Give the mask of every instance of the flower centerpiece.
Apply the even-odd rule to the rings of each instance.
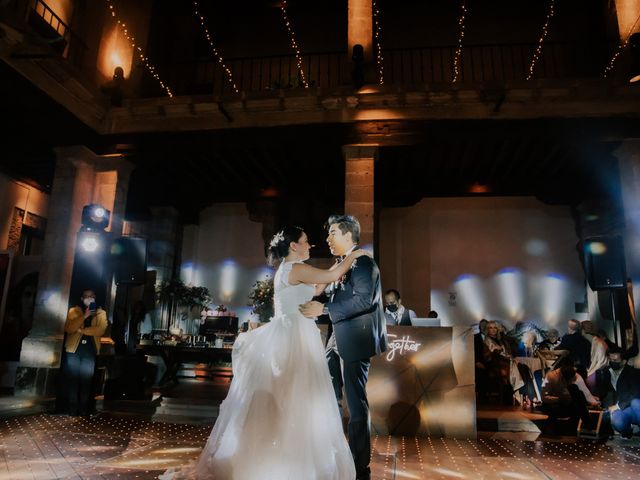
[[[249,295],[250,304],[247,304],[253,308],[251,313],[258,316],[261,322],[268,322],[274,313],[274,303],[273,305],[274,290],[273,277],[268,277],[264,280],[259,280],[255,282]]]
[[[192,310],[197,308],[199,310],[207,308],[212,299],[209,291],[206,287],[186,285],[180,279],[173,279],[164,282],[158,286],[156,292],[158,300],[162,303],[163,318],[166,314],[167,330],[171,331],[178,332],[180,328],[180,321],[189,323],[188,328],[189,331],[197,329],[193,321],[194,316],[199,321],[196,315],[192,315]]]

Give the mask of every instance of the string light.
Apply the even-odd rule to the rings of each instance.
[[[160,85],[166,92],[169,97],[174,97],[169,87],[162,81],[155,68],[149,61],[148,57],[145,56],[141,47],[136,45],[134,37],[129,35],[126,25],[118,17],[113,5],[113,0],[106,0],[112,17],[114,18],[118,26],[122,28],[123,34],[135,52],[137,49],[137,54],[142,62],[154,78],[158,81]]]
[[[376,59],[378,74],[378,80],[380,85],[384,85],[384,73],[383,58],[381,46],[381,28],[379,19],[380,17],[380,12],[376,0],[373,0],[372,4],[373,18],[374,24],[375,22],[374,34],[376,53]]]
[[[290,38],[291,46],[295,53],[296,60],[299,74],[305,89],[310,86],[309,85],[305,78],[302,63],[301,53],[295,38],[295,34],[292,26],[287,14],[287,0],[282,0],[280,6],[284,22],[289,34]]]
[[[233,79],[232,72],[224,62],[224,60],[214,45],[212,38],[204,20],[204,16],[199,13],[199,5],[197,0],[194,0],[193,4],[194,6],[194,13],[196,17],[199,21],[208,42],[214,55],[218,62],[220,66],[224,71],[227,79],[235,93],[240,93]]]
[[[530,80],[532,78],[535,66],[538,59],[539,59],[544,41],[548,33],[548,29],[550,22],[553,17],[555,13],[555,0],[551,0],[550,8],[545,23],[543,27],[543,31],[539,40],[538,45],[532,59],[531,63],[529,67],[529,72],[527,76],[526,75],[526,80]]]
[[[638,17],[627,33],[626,40],[618,45],[616,51],[612,57],[609,63],[605,69],[603,75],[605,79],[612,70],[613,70],[615,62],[624,49],[629,45],[630,37],[640,19],[640,15]]]
[[[453,83],[457,82],[460,72],[460,68],[463,42],[465,31],[466,1],[462,0],[461,13],[458,23],[459,27],[458,45],[457,49],[455,53],[453,67],[454,70]]]

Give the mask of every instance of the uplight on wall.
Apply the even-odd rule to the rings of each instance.
[[[116,24],[104,35],[98,59],[98,68],[101,74],[107,79],[111,79],[114,71],[116,67],[121,67],[124,73],[124,77],[128,78],[131,72],[133,53],[133,49],[120,30],[120,27]]]

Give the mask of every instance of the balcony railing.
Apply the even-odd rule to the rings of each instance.
[[[460,57],[458,81],[464,83],[523,80],[527,78],[537,44],[488,44],[463,46]],[[383,51],[384,61],[385,82],[402,84],[451,83],[454,77],[454,62],[457,46],[445,46],[407,49],[392,49]],[[553,79],[591,77],[600,75],[604,68],[608,49],[606,45],[595,48],[576,43],[545,43],[538,59],[534,66],[531,78]]]
[[[69,28],[67,24],[44,2],[40,0],[34,0],[33,11],[39,16],[61,37],[66,37]]]
[[[53,49],[69,60],[75,67],[82,68],[84,65],[84,58],[87,50],[87,46],[55,12],[42,0],[33,0],[28,15],[28,19],[30,24],[39,35],[48,40]]]
[[[464,46],[460,56],[458,83],[526,80],[537,44],[487,44]],[[389,49],[383,51],[385,84],[417,85],[422,84],[451,84],[454,76],[454,61],[457,45],[417,48]],[[600,76],[608,59],[609,46],[568,43],[545,43],[533,70],[532,79],[588,78]],[[251,92],[298,88],[302,86],[294,54],[276,56],[237,58],[225,60],[233,75],[234,81],[240,91]],[[220,95],[233,93],[232,86],[215,59],[202,59],[189,69],[186,65],[172,67],[169,73],[178,93],[189,94],[198,93]],[[322,52],[302,56],[303,71],[310,86],[328,89],[349,84],[351,65],[345,52]]]

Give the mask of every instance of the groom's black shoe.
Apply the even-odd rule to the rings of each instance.
[[[368,469],[356,473],[356,480],[370,480],[371,478],[370,468],[366,468]]]

